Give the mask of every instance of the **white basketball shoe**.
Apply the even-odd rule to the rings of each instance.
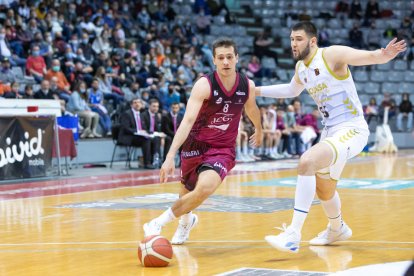
[[[329,223],[327,228],[328,229],[326,229],[318,234],[318,236],[309,241],[310,246],[311,245],[318,245],[316,246],[328,245],[338,241],[344,241],[348,239],[352,236],[352,231],[349,227],[348,225],[343,222],[341,228],[337,231],[332,230]]]
[[[153,235],[160,235],[162,228],[162,226],[155,221],[155,219],[149,222],[144,224],[143,227],[145,237],[147,237]]]
[[[269,235],[265,237],[265,239],[270,245],[279,250],[287,252],[296,253],[299,251],[300,246],[301,234],[296,232],[293,228],[289,227],[286,227],[286,224],[283,224],[282,228],[277,227],[275,228],[279,229],[283,231],[278,235],[277,236],[273,235]]]
[[[188,240],[190,232],[197,224],[198,222],[198,216],[192,213],[192,217],[189,223],[183,223],[182,219],[180,219],[178,227],[171,241],[171,244],[175,245],[179,245],[184,243]]]

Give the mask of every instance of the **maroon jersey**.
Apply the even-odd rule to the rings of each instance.
[[[209,80],[211,90],[209,99],[204,101],[197,118],[184,145],[184,150],[200,150],[202,154],[209,148],[234,148],[238,132],[238,128],[243,108],[249,96],[249,84],[248,79],[243,73],[237,73],[236,81],[231,91],[227,91],[224,87],[216,71],[204,76]]]

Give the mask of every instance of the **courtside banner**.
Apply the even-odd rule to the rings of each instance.
[[[52,150],[54,134],[53,128],[54,126],[54,116],[45,116],[43,117],[0,117],[0,180],[16,179],[23,178],[39,177],[46,176],[51,167],[52,161]]]

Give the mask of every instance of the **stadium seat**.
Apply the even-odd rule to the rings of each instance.
[[[408,71],[404,73],[404,81],[407,82],[414,82],[414,71],[410,70],[412,71]]]
[[[380,91],[380,85],[378,83],[368,82],[365,85],[365,92],[369,94],[378,94]]]
[[[383,82],[381,86],[381,89],[382,93],[393,93],[397,91],[398,86],[394,83],[387,82]]]
[[[391,70],[392,61],[384,64],[379,64],[376,66],[378,70],[385,71]]]
[[[381,82],[386,81],[386,72],[382,71],[378,71],[374,70],[376,71],[372,71],[370,75],[370,80],[376,82]]]
[[[404,70],[404,71],[408,69],[408,66],[406,61],[402,60],[395,60],[394,65],[393,63],[393,68],[396,70],[400,70],[400,71]]]
[[[403,81],[403,74],[400,72],[395,71],[391,71],[386,74],[387,78],[388,81],[393,82],[399,82]]]
[[[356,81],[363,82],[368,81],[368,74],[367,72],[362,70],[359,70],[354,73],[354,78]]]
[[[398,93],[414,93],[414,84],[412,83],[407,83],[403,82],[399,84],[398,89]]]

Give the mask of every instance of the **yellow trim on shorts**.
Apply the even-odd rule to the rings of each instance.
[[[346,75],[341,77],[336,75],[331,69],[328,65],[325,59],[324,54],[324,50],[326,49],[323,49],[322,52],[322,58],[324,62],[325,66],[330,74],[335,78],[338,80],[343,80],[347,79],[350,75],[350,71],[348,66],[347,68],[347,73]]]
[[[327,143],[334,149],[335,155],[335,159],[334,161],[330,166],[334,165],[336,163],[338,156],[338,152],[334,144],[328,140],[326,139],[321,142],[323,142]]]

